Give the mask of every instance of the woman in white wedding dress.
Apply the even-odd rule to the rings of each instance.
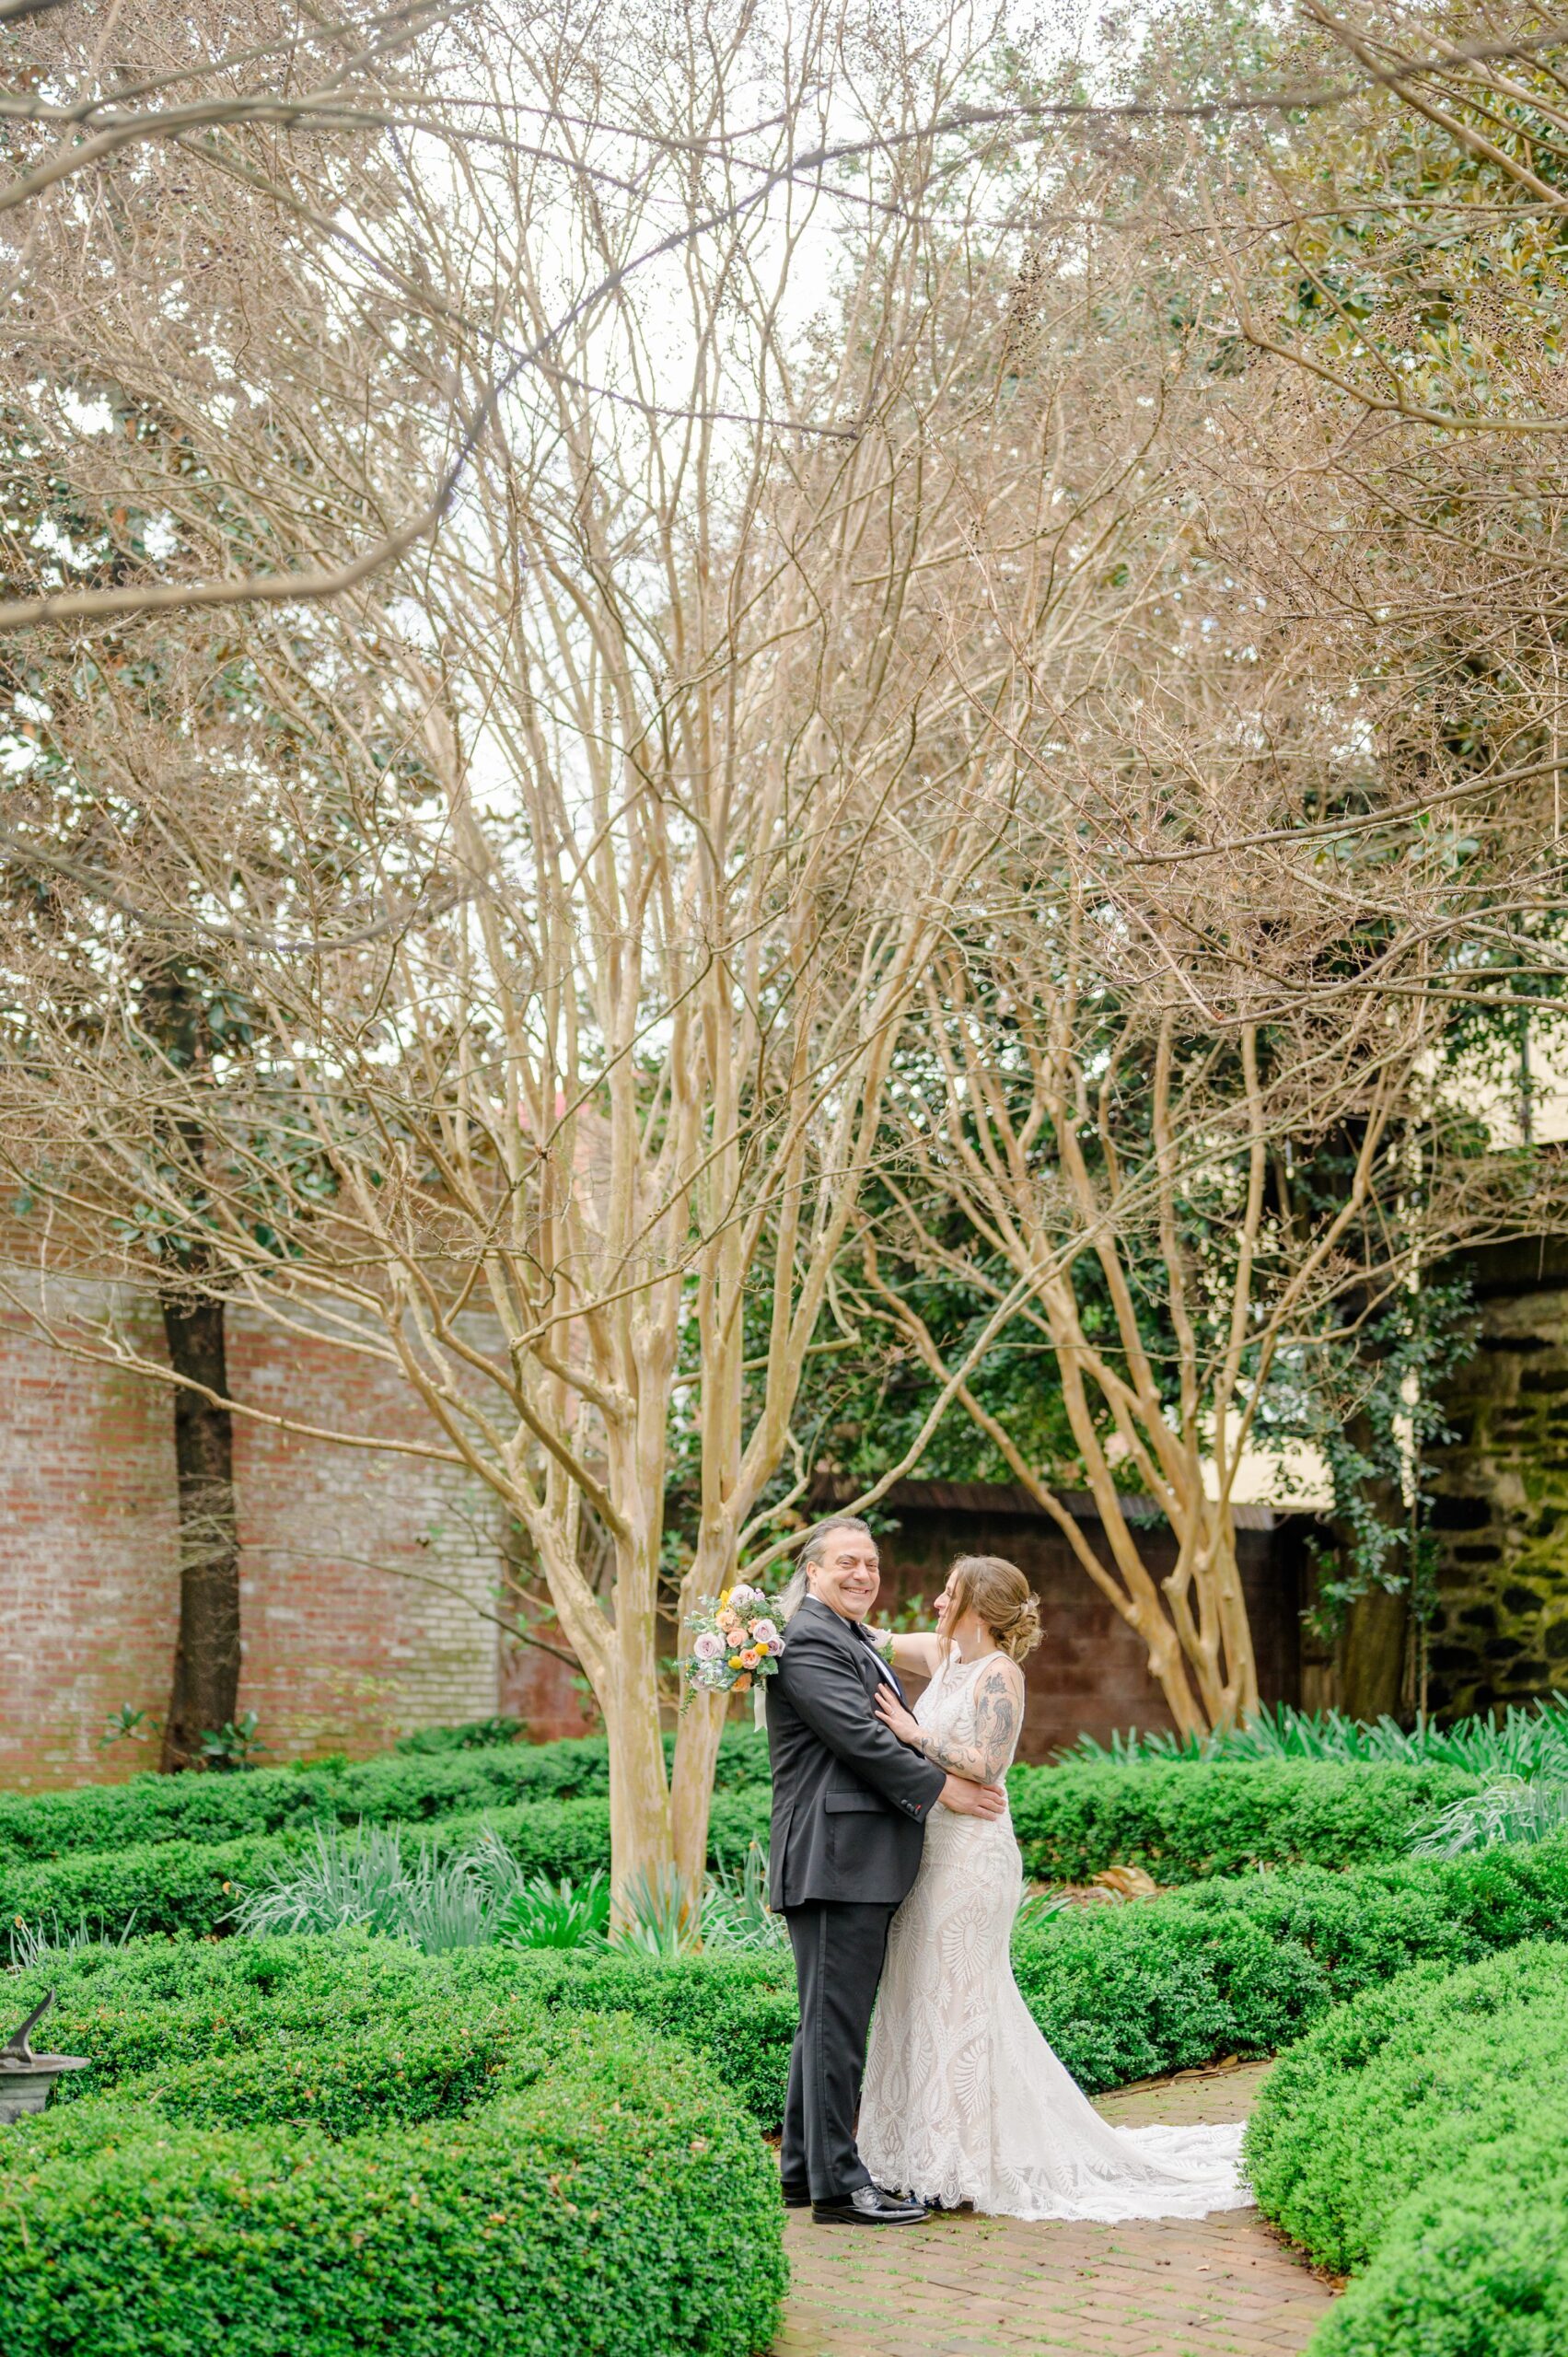
[[[1242,2125],[1114,2130],[1096,2111],[1032,2022],[1010,1969],[1010,1934],[1022,1895],[1022,1863],[1009,1816],[991,1820],[953,1815],[937,1805],[930,1814],[920,1875],[894,1918],[870,2039],[858,2129],[859,2151],[878,2185],[938,2204],[1028,2220],[1098,2221],[1196,2216],[1251,2203],[1237,2166]],[[895,1733],[950,1773],[982,1782],[1000,1782],[1011,1763],[1021,1727],[1025,1682],[1017,1663],[1040,1639],[1035,1603],[1022,1573],[997,1558],[970,1557],[957,1561],[936,1606],[938,1634],[893,1637],[895,1666],[931,1679],[912,1714],[885,1684],[877,1709]]]

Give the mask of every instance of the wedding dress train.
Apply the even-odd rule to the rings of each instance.
[[[1021,1859],[1010,1820],[959,1817],[938,1806],[930,1813],[921,1873],[894,1920],[870,2038],[857,2138],[860,2153],[877,2184],[950,2206],[968,2201],[981,2212],[1029,2220],[1102,2221],[1197,2216],[1251,2204],[1237,2165],[1242,2125],[1115,2130],[1096,2111],[1034,2025],[1012,1976],[1009,1938],[1022,1894]],[[970,1694],[979,1664],[951,1656],[937,1670],[914,1713],[944,1747],[975,1741]]]

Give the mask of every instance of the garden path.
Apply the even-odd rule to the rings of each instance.
[[[1193,2222],[1063,2226],[950,2215],[914,2228],[874,2233],[817,2229],[805,2212],[788,2212],[787,2242],[794,2282],[772,2357],[1282,2357],[1303,2350],[1334,2296],[1282,2246],[1253,2211]],[[1154,2120],[1218,2122],[1246,2116],[1268,2065],[1262,2063],[1154,2082],[1099,2099],[1101,2112],[1120,2124]]]

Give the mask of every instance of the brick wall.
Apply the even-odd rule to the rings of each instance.
[[[1028,1577],[1040,1603],[1044,1639],[1026,1664],[1027,1699],[1020,1758],[1036,1761],[1086,1732],[1102,1742],[1119,1728],[1169,1729],[1173,1723],[1141,1643],[1086,1574],[1054,1525],[1028,1503],[1026,1493],[999,1485],[908,1482],[894,1486],[884,1505],[898,1526],[879,1541],[885,1579],[879,1607],[890,1609],[917,1595],[929,1606],[956,1554],[992,1553],[1015,1562]],[[1265,1508],[1238,1509],[1250,1526],[1238,1530],[1238,1550],[1264,1701],[1300,1699],[1300,1630],[1303,1527],[1295,1518],[1277,1518]],[[1140,1534],[1145,1559],[1156,1580],[1175,1566],[1176,1544],[1164,1521],[1155,1521]],[[1086,1500],[1074,1500],[1078,1518],[1092,1545],[1109,1562],[1102,1528]]]
[[[502,1605],[505,1571],[494,1504],[454,1469],[385,1448],[349,1449],[236,1418],[244,1655],[240,1698],[279,1758],[372,1750],[416,1725],[512,1713],[540,1739],[581,1732],[591,1723],[569,1666],[505,1637],[482,1614]],[[176,1621],[176,1529],[169,1394],[153,1382],[63,1356],[13,1315],[0,1314],[0,1786],[23,1787],[121,1776],[150,1764],[147,1750],[125,1743],[100,1752],[95,1739],[121,1703],[161,1710],[167,1695]],[[966,1550],[1007,1555],[1028,1572],[1041,1598],[1047,1639],[1030,1661],[1024,1756],[1035,1759],[1080,1734],[1170,1723],[1138,1643],[1080,1571],[1053,1527],[1007,1492],[905,1483],[889,1503],[900,1524],[885,1544],[889,1600],[935,1591],[953,1554]],[[394,1371],[237,1314],[230,1318],[229,1370],[236,1395],[254,1407],[383,1440],[430,1441],[432,1427]],[[1295,1699],[1299,1690],[1299,1539],[1265,1515],[1241,1538],[1264,1697]],[[123,1311],[145,1352],[161,1356],[161,1326],[150,1304],[129,1302]],[[1155,1529],[1147,1541],[1156,1576],[1173,1560],[1169,1534]]]
[[[307,1439],[240,1415],[235,1424],[244,1653],[239,1701],[280,1759],[335,1750],[362,1755],[414,1726],[517,1711],[540,1736],[579,1731],[585,1722],[568,1669],[537,1650],[514,1647],[477,1608],[495,1609],[505,1574],[494,1504],[458,1469],[383,1448],[359,1450]],[[156,1382],[64,1356],[13,1313],[0,1314],[0,1785],[20,1788],[125,1775],[149,1764],[148,1749],[127,1743],[97,1748],[106,1717],[122,1703],[162,1710],[168,1692],[177,1614],[176,1524],[169,1393]],[[395,1372],[237,1314],[229,1319],[229,1373],[238,1399],[375,1439],[430,1440],[433,1428]],[[122,1311],[144,1352],[161,1357],[161,1324],[151,1304],[128,1302]]]

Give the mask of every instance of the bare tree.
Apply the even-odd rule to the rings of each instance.
[[[957,677],[950,649],[982,615],[971,548],[993,502],[1028,532],[1049,415],[995,401],[1018,331],[1010,272],[987,259],[1054,175],[963,134],[935,145],[913,135],[978,69],[963,48],[845,56],[831,11],[779,51],[743,10],[658,34],[610,18],[577,46],[535,47],[527,23],[486,52],[505,90],[547,88],[557,122],[582,125],[583,169],[542,201],[535,160],[468,149],[459,190],[410,168],[398,196],[451,342],[401,352],[389,377],[405,419],[441,415],[451,371],[494,377],[590,274],[615,288],[505,400],[448,531],[420,567],[304,639],[279,626],[254,639],[256,672],[310,749],[240,765],[196,803],[143,774],[126,791],[139,816],[57,872],[60,891],[92,916],[99,1051],[89,1071],[68,1054],[64,1012],[83,981],[35,939],[12,958],[19,1043],[5,1078],[13,1155],[56,1206],[54,1241],[98,1256],[128,1190],[187,1228],[197,1189],[208,1289],[398,1369],[431,1411],[430,1454],[468,1467],[522,1525],[610,1733],[616,1878],[666,1863],[700,1870],[720,1711],[696,1697],[681,1719],[672,1792],[659,1743],[658,1631],[665,1485],[673,1415],[700,1434],[702,1522],[678,1610],[767,1541],[808,1356],[880,1134],[888,1071],[935,947],[1006,815],[1016,760],[993,723],[1016,666],[993,630]],[[118,940],[124,910],[200,939],[271,1048],[194,1073],[159,1053]],[[350,438],[323,405],[310,440],[347,511],[383,501],[395,443]],[[275,446],[277,410],[200,435],[203,470],[251,510],[253,459]],[[879,127],[854,175],[797,187],[791,162],[853,105]],[[657,275],[624,276],[662,223],[701,220]],[[139,1364],[124,1337],[105,1329],[95,1346]],[[761,1372],[748,1313],[768,1302]]]
[[[868,1282],[888,1319],[941,1380],[954,1369],[888,1272],[890,1253],[982,1290],[1026,1283],[1031,1323],[1060,1369],[1074,1448],[1067,1466],[1033,1464],[968,1383],[958,1395],[1003,1459],[1055,1518],[1084,1568],[1143,1638],[1178,1725],[1198,1731],[1256,1707],[1256,1673],[1237,1565],[1232,1503],[1238,1467],[1287,1389],[1338,1385],[1354,1412],[1354,1341],[1441,1252],[1510,1226],[1561,1218],[1560,1189],[1538,1157],[1498,1152],[1452,1060],[1478,1040],[1548,1021],[1562,993],[1559,540],[1564,487],[1554,453],[1371,403],[1237,330],[1233,285],[1256,267],[1223,153],[1184,131],[1184,159],[1118,157],[1098,234],[1105,353],[1152,424],[1126,441],[1113,560],[1074,643],[1040,631],[1028,581],[1008,549],[975,547],[998,621],[1034,693],[1026,719],[999,720],[1032,781],[971,918],[925,979],[924,1060],[901,1073],[893,1097],[908,1157],[889,1224],[867,1234]],[[1128,1481],[1156,1501],[1178,1542],[1175,1572],[1156,1582],[1122,1495]],[[1088,1484],[1107,1530],[1109,1562],[1097,1558],[1055,1493],[1063,1478]],[[1500,340],[1520,383],[1544,363],[1539,322]],[[1049,546],[1062,564],[1094,544],[1072,498]],[[1314,235],[1350,241],[1353,209],[1344,187]],[[1088,454],[1079,435],[1064,462],[1069,492]],[[1205,180],[1213,203],[1193,221],[1187,197]],[[1305,205],[1309,155],[1286,192]]]

